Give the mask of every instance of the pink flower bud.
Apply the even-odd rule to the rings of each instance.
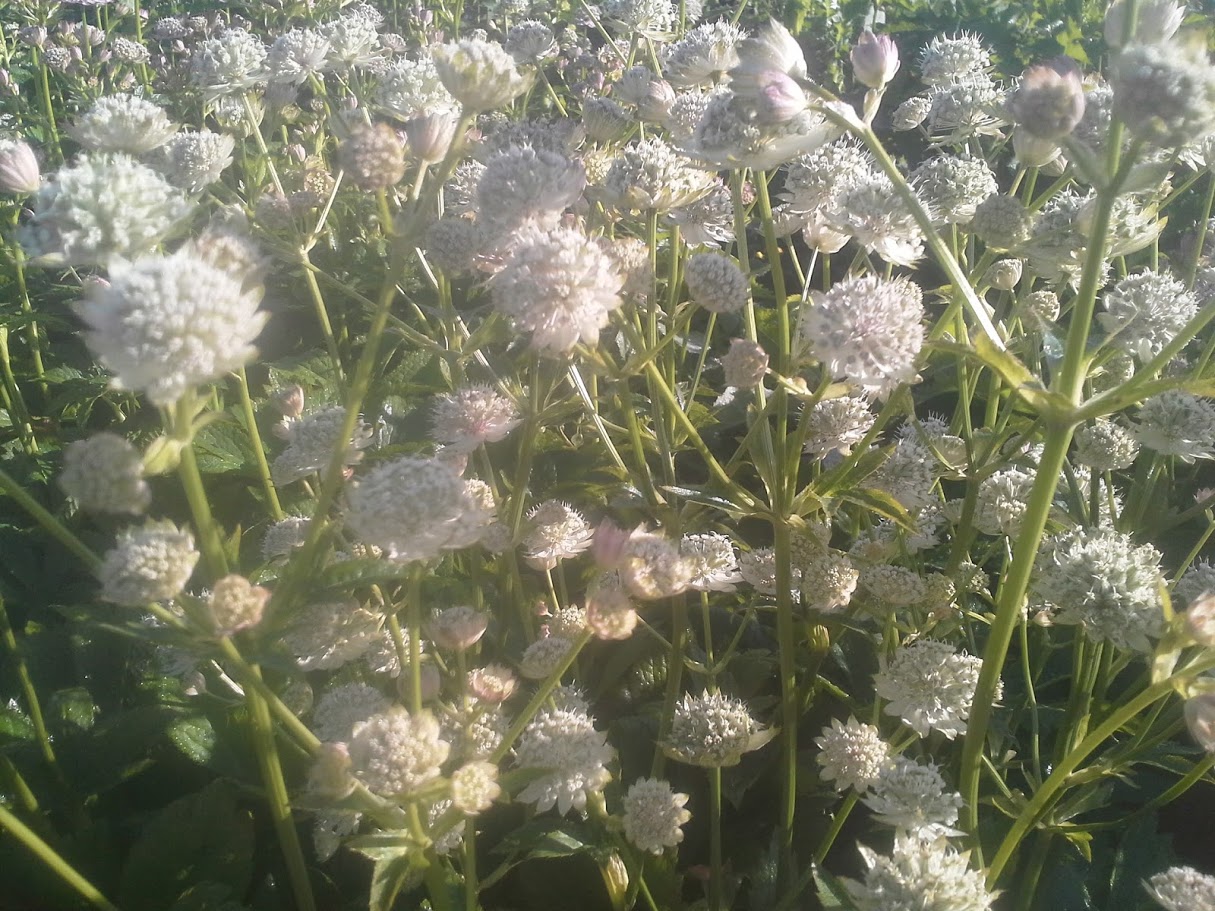
[[[436,612],[428,626],[428,631],[433,641],[442,648],[454,651],[462,651],[469,648],[481,639],[488,627],[488,616],[472,607],[460,606]]]
[[[452,145],[458,120],[451,111],[441,110],[408,120],[403,127],[408,139],[410,154],[415,158],[427,163],[435,163],[443,160]]]
[[[1042,139],[1057,140],[1071,133],[1083,117],[1086,104],[1080,69],[1076,62],[1066,57],[1057,57],[1044,63],[1032,66],[1026,69],[1017,88],[1008,101],[1007,108],[1012,119],[1023,129]]]
[[[1207,752],[1215,753],[1215,693],[1206,693],[1191,697],[1186,701],[1184,709],[1184,717],[1191,734],[1197,743]]]
[[[609,518],[604,518],[595,530],[590,549],[590,553],[599,567],[608,570],[618,567],[623,559],[626,545],[630,537],[630,532],[626,531],[618,526]]]
[[[890,82],[901,66],[897,48],[889,36],[877,36],[869,29],[865,29],[851,52],[850,57],[857,81],[873,89],[880,89]]]
[[[1193,601],[1184,615],[1187,631],[1196,643],[1209,647],[1215,647],[1215,593],[1207,592]]]
[[[303,388],[298,384],[292,385],[275,391],[272,396],[272,400],[275,406],[284,417],[292,419],[301,417],[305,402],[305,394]]]
[[[757,120],[762,123],[771,124],[781,124],[790,121],[809,106],[805,93],[793,78],[778,70],[770,69],[756,76],[756,94],[755,99]]]

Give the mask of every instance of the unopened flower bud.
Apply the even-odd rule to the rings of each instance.
[[[890,82],[899,69],[900,63],[897,47],[889,36],[876,36],[870,29],[866,28],[851,51],[850,58],[857,81],[873,89],[880,89]]]
[[[391,187],[403,178],[405,171],[405,152],[404,145],[394,129],[386,124],[378,123],[373,125],[361,125],[353,129],[350,136],[339,146],[339,158],[350,182],[360,189],[371,190],[382,190]]]
[[[671,107],[676,98],[676,93],[670,83],[662,79],[652,79],[649,83],[644,97],[638,105],[638,115],[643,122],[652,123],[664,123],[669,116]]]
[[[447,110],[437,110],[422,116],[413,118],[405,123],[404,128],[409,144],[409,153],[415,158],[425,163],[431,164],[442,161],[447,154],[455,137],[455,131],[458,121],[454,114]]]
[[[624,557],[625,547],[631,534],[618,526],[609,518],[603,518],[595,530],[590,547],[590,552],[596,564],[602,569],[609,570],[617,568]]]
[[[1040,137],[1025,129],[1018,128],[1014,131],[1012,142],[1014,153],[1019,163],[1026,167],[1044,167],[1059,157],[1061,152],[1060,148],[1054,140]]]
[[[785,73],[775,69],[765,71],[756,77],[756,117],[759,122],[769,124],[781,124],[790,121],[809,106],[805,93],[795,81]]]
[[[766,374],[768,366],[768,355],[758,343],[739,338],[731,340],[730,350],[721,360],[727,386],[742,388],[752,387],[760,383]]]
[[[224,636],[255,626],[260,622],[271,594],[269,590],[252,584],[241,575],[231,574],[220,578],[214,585],[208,606],[217,634]]]
[[[298,384],[294,384],[288,387],[275,391],[272,396],[272,400],[275,406],[283,416],[290,419],[299,418],[303,413],[305,401],[305,394],[303,388]]]
[[[1188,633],[1196,643],[1209,647],[1215,647],[1215,593],[1208,592],[1193,600],[1184,615],[1186,628]]]
[[[1023,263],[1020,259],[1006,258],[997,261],[990,266],[987,272],[986,279],[991,286],[998,290],[1008,291],[1013,289],[1020,280],[1023,272]]]
[[[1057,57],[1044,63],[1032,66],[1026,69],[1017,88],[1008,101],[1008,110],[1013,120],[1023,129],[1042,139],[1053,140],[1070,134],[1083,117],[1085,106],[1085,97],[1079,66],[1068,57]]]
[[[625,592],[618,588],[605,586],[600,588],[588,596],[586,604],[586,624],[595,634],[597,638],[612,641],[625,639],[632,635],[638,621],[638,616],[634,605]]]
[[[1207,752],[1215,753],[1215,693],[1204,693],[1192,697],[1186,701],[1184,709],[1184,716],[1190,732],[1197,743]]]
[[[38,161],[31,147],[24,140],[14,140],[0,139],[0,191],[22,195],[36,192],[41,187],[41,176]]]
[[[428,629],[431,639],[442,648],[454,651],[463,651],[478,642],[484,634],[488,625],[488,615],[467,606],[459,606],[437,612],[431,619]]]

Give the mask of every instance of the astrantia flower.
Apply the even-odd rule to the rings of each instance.
[[[844,396],[836,398],[823,399],[815,403],[806,417],[806,442],[804,448],[806,453],[820,456],[837,451],[845,455],[851,453],[853,447],[864,439],[876,418],[866,398],[854,396]]]
[[[327,602],[314,602],[296,611],[287,630],[281,635],[280,640],[287,651],[295,657],[297,666],[306,671],[338,668],[361,657],[382,640],[381,627],[383,620],[381,616],[363,608],[352,600]]]
[[[272,525],[267,529],[262,546],[263,559],[270,560],[276,557],[288,556],[296,549],[303,546],[307,537],[310,520],[304,517],[290,516]]]
[[[605,201],[621,210],[656,210],[662,212],[690,204],[706,194],[716,185],[714,174],[695,165],[690,159],[659,139],[646,139],[623,150],[614,160],[605,179],[603,189]]]
[[[814,306],[803,309],[798,333],[830,374],[865,388],[886,392],[915,376],[915,361],[924,340],[922,294],[918,286],[904,278],[889,280],[874,276],[844,278],[824,294],[815,294]]]
[[[976,34],[961,33],[955,36],[935,36],[922,52],[920,63],[921,78],[926,84],[935,85],[984,72],[991,64],[991,53]]]
[[[1215,68],[1207,57],[1206,44],[1173,42],[1157,44],[1134,44],[1122,50],[1114,60],[1111,76],[1114,110],[1135,136],[1168,147],[1179,147],[1215,131]]]
[[[516,797],[520,802],[533,803],[539,813],[555,807],[562,816],[572,809],[584,811],[589,795],[600,792],[612,778],[605,764],[612,760],[615,751],[607,743],[605,734],[595,730],[593,719],[580,706],[560,705],[539,710],[514,747],[516,768],[544,770],[540,777],[532,780]]]
[[[121,153],[83,154],[72,165],[63,167],[31,197],[30,206],[35,212],[19,234],[28,256],[73,265],[102,265],[115,258],[131,258],[148,252],[193,210],[185,196],[152,169]]]
[[[461,452],[471,452],[483,443],[497,442],[505,438],[522,421],[513,401],[485,385],[470,385],[452,392],[437,395],[432,406],[432,437],[438,442],[448,445]]]
[[[888,564],[872,564],[862,566],[859,572],[859,584],[887,608],[896,608],[909,606],[922,600],[925,593],[923,579],[913,570]]]
[[[402,179],[406,170],[405,145],[395,129],[385,123],[360,123],[350,128],[348,135],[344,137],[338,148],[338,159],[348,179],[359,189],[376,191],[389,189]]]
[[[945,782],[936,765],[919,763],[904,756],[895,756],[884,766],[876,779],[871,784],[870,793],[861,799],[874,813],[877,820],[883,824],[914,833],[921,832],[928,836],[957,834],[952,830],[964,801],[959,793],[946,791]]]
[[[935,85],[928,94],[928,110],[923,124],[934,138],[945,142],[958,143],[975,134],[982,135],[996,134],[1004,121],[1002,115],[1003,89],[985,75],[974,75]]]
[[[1093,424],[1079,428],[1075,435],[1076,448],[1073,459],[1076,463],[1102,472],[1127,468],[1133,463],[1139,451],[1139,445],[1132,433],[1119,424],[1106,420],[1097,420]]]
[[[549,500],[535,506],[528,514],[528,530],[523,540],[525,558],[530,565],[542,570],[554,568],[560,560],[572,558],[588,549],[591,544],[593,531],[583,516],[568,504],[554,500]]]
[[[676,88],[715,84],[739,62],[737,45],[745,36],[745,32],[737,26],[723,19],[717,22],[700,24],[686,32],[683,37],[664,47],[663,76]]]
[[[440,111],[455,111],[459,104],[443,85],[434,61],[430,56],[425,55],[415,59],[398,59],[380,76],[375,98],[379,107],[396,118],[406,121],[429,112]]]
[[[662,745],[665,753],[675,760],[704,767],[720,767],[737,765],[744,753],[760,748],[774,736],[775,732],[760,726],[752,717],[746,705],[740,700],[707,690],[699,697],[686,694],[675,706],[667,739]]]
[[[873,156],[855,139],[842,139],[801,157],[790,164],[787,171],[783,194],[795,212],[810,213],[832,209],[840,195],[852,188],[876,180],[878,174]]]
[[[392,559],[406,562],[434,559],[447,550],[468,547],[476,542],[494,515],[472,494],[465,481],[448,466],[435,460],[404,457],[377,466],[358,482],[348,494],[347,526],[363,541],[381,548]]]
[[[117,434],[102,432],[72,443],[64,451],[63,467],[57,480],[62,490],[76,501],[82,510],[109,513],[143,513],[151,503],[151,491],[143,477],[142,456],[132,444]]]
[[[529,229],[522,233],[507,265],[492,279],[491,292],[495,308],[513,319],[520,330],[532,332],[532,345],[542,353],[555,355],[567,353],[579,342],[594,345],[611,312],[621,305],[622,278],[612,258],[597,244],[578,231],[563,226],[547,231]]]
[[[263,587],[253,585],[245,577],[235,574],[229,574],[217,580],[213,585],[207,606],[215,631],[221,636],[229,636],[236,632],[254,627],[261,621],[264,610],[272,593]]]
[[[544,23],[534,20],[525,20],[512,26],[507,32],[504,43],[505,50],[519,63],[536,63],[556,55],[559,51],[555,36],[551,28]]]
[[[499,43],[473,38],[468,38],[434,48],[433,55],[435,68],[444,86],[467,111],[488,111],[504,106],[528,88],[532,79],[520,72],[510,54]]]
[[[349,742],[355,725],[390,709],[391,703],[379,690],[361,683],[348,683],[332,687],[321,696],[313,710],[309,727],[322,742]]]
[[[984,871],[970,869],[969,852],[957,852],[942,838],[897,835],[895,839],[891,857],[885,857],[863,846],[858,847],[868,868],[863,881],[846,880],[845,885],[852,900],[860,911],[987,911],[996,896],[986,890]]]
[[[980,481],[974,517],[974,525],[985,534],[1015,536],[1020,532],[1021,523],[1028,506],[1029,494],[1035,479],[1035,473],[1015,466],[992,473]]]
[[[1120,648],[1146,653],[1152,649],[1151,639],[1161,634],[1164,624],[1159,594],[1162,581],[1159,552],[1150,545],[1135,546],[1129,535],[1109,529],[1091,529],[1079,528],[1050,537],[1044,542],[1037,559],[1036,571],[1031,586],[1031,600],[1055,609],[1054,622],[1080,624],[1093,641],[1108,640]]]
[[[177,130],[177,126],[171,123],[163,109],[150,101],[132,94],[120,94],[102,97],[68,129],[70,133],[84,148],[94,152],[123,152],[135,155],[146,153],[166,143]]]
[[[1116,347],[1139,356],[1141,360],[1149,360],[1174,338],[1198,310],[1198,300],[1183,283],[1166,274],[1147,270],[1122,279],[1102,297],[1105,312],[1098,315],[1098,320],[1108,333],[1108,341]]]
[[[1206,594],[1211,593],[1215,594],[1215,565],[1205,558],[1200,558],[1192,564],[1182,577],[1176,582],[1173,593],[1174,599],[1179,599],[1186,604],[1191,604]]]
[[[816,760],[821,770],[821,777],[832,782],[839,793],[851,788],[861,793],[865,792],[878,778],[889,758],[889,746],[881,737],[877,728],[850,718],[846,723],[834,718],[829,727],[824,728],[821,736],[814,740],[819,749]]]
[[[540,680],[549,676],[566,658],[574,643],[568,638],[561,635],[550,635],[536,640],[525,649],[520,661],[520,674],[529,679]]]
[[[450,749],[449,744],[440,738],[440,724],[429,712],[412,715],[402,707],[394,706],[385,711],[355,725],[348,747],[351,760],[351,772],[372,791],[389,796],[405,795],[439,777],[441,764],[446,760]]]
[[[924,247],[923,235],[910,210],[898,196],[891,182],[882,175],[864,183],[858,183],[843,190],[834,198],[831,208],[823,214],[829,226],[841,234],[852,237],[867,250],[875,253],[885,261],[896,265],[911,266],[922,256]]]
[[[952,645],[934,640],[921,640],[899,648],[892,659],[873,679],[876,694],[888,701],[884,710],[886,714],[899,717],[922,737],[927,737],[930,731],[939,731],[950,740],[966,732],[966,724],[983,660],[964,653],[958,654]]]
[[[151,256],[111,268],[109,283],[91,283],[85,298],[74,309],[87,326],[86,343],[101,364],[115,374],[114,386],[144,392],[153,403],[167,408],[196,386],[221,377],[251,361],[257,352],[253,345],[269,315],[259,310],[261,288],[245,288],[239,278],[218,268],[185,248],[170,256]]]
[[[759,593],[772,596],[776,595],[776,562],[774,548],[759,548],[742,554],[739,559],[739,569],[743,579]],[[800,596],[798,592],[801,576],[800,570],[791,566],[791,588],[795,600]]]
[[[723,254],[715,252],[701,252],[691,256],[685,263],[684,276],[692,302],[713,313],[722,314],[739,312],[746,305],[749,294],[749,280],[735,260]]]
[[[946,224],[966,224],[971,221],[978,206],[998,189],[994,174],[982,157],[941,155],[927,160],[913,171],[909,179],[919,196],[934,215],[934,221]]]
[[[632,784],[624,799],[624,808],[622,821],[626,838],[640,850],[655,854],[661,854],[665,848],[675,846],[683,841],[684,835],[681,826],[691,819],[691,813],[684,808],[690,796],[674,792],[669,783],[658,779],[641,779]]]
[[[141,606],[175,597],[186,586],[200,555],[194,548],[194,538],[189,532],[180,530],[170,522],[148,522],[142,526],[129,528],[121,533],[114,548],[107,552],[98,571],[102,599],[124,606]]]
[[[186,131],[176,134],[148,159],[150,164],[175,186],[193,194],[202,192],[205,188],[219,180],[223,172],[232,162],[232,154],[236,140],[232,135],[203,131]]]
[[[1004,194],[991,194],[976,207],[970,226],[973,232],[989,246],[997,250],[1007,250],[1016,247],[1029,238],[1033,218],[1019,198]]]
[[[312,74],[318,73],[323,67],[330,48],[329,39],[317,29],[293,28],[277,36],[267,52],[265,60],[265,69],[270,82],[292,85],[300,85]]]
[[[1141,445],[1164,455],[1173,455],[1185,462],[1192,462],[1197,458],[1211,458],[1215,453],[1215,403],[1180,390],[1171,390],[1151,397],[1142,402],[1130,430]]]
[[[1189,866],[1175,866],[1163,872],[1152,876],[1145,886],[1152,897],[1167,911],[1199,911],[1199,909],[1215,908],[1215,876],[1206,875]]]
[[[195,46],[191,59],[190,75],[194,84],[202,88],[206,95],[211,98],[243,91],[264,80],[263,67],[267,52],[260,39],[250,32],[240,29],[226,29],[214,37],[200,42]]]
[[[501,788],[498,782],[498,766],[483,760],[475,760],[460,767],[451,775],[452,795],[452,803],[455,808],[468,815],[474,815],[488,810],[501,793]]]
[[[824,612],[836,611],[848,606],[860,579],[860,572],[847,555],[830,550],[802,562],[801,566],[803,598],[809,608]]]
[[[733,544],[727,536],[715,533],[685,535],[682,539],[679,550],[690,571],[691,579],[688,586],[691,590],[728,592],[734,591],[738,583],[742,581]]]
[[[692,569],[691,562],[683,557],[678,546],[661,535],[638,528],[633,531],[624,545],[618,569],[621,583],[633,596],[643,600],[653,600],[672,596],[687,590],[690,586]]]
[[[488,626],[489,614],[469,606],[457,606],[434,612],[427,626],[427,632],[438,647],[451,650],[462,651],[471,647],[483,636]]]
[[[534,221],[545,227],[555,225],[561,214],[579,198],[586,184],[586,174],[583,165],[558,152],[524,146],[511,146],[487,159],[476,189],[476,208],[479,219],[499,231],[512,229],[528,221]]]
[[[287,448],[276,458],[270,468],[275,485],[286,485],[314,473],[326,470],[331,461],[346,419],[346,409],[342,406],[332,406],[317,410],[285,425],[288,443]],[[356,421],[355,427],[347,446],[343,464],[348,465],[357,464],[362,458],[364,449],[373,441],[373,429],[364,422],[360,416]]]
[[[671,32],[677,20],[677,7],[672,0],[607,0],[599,5],[600,14],[604,21],[614,29],[626,34],[635,34],[654,40],[661,40]]]

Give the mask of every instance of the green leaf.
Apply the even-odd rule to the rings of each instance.
[[[160,911],[200,884],[211,883],[226,886],[232,895],[241,896],[247,891],[252,874],[253,830],[250,814],[239,807],[228,785],[216,781],[203,790],[173,802],[158,813],[144,826],[128,857],[122,873],[120,904],[127,911]]]
[[[61,723],[83,731],[89,730],[93,725],[97,710],[90,693],[81,686],[58,690],[52,696],[51,702],[54,715]]]
[[[184,754],[193,761],[201,765],[206,764],[211,758],[215,750],[218,738],[216,733],[207,716],[191,716],[177,719],[168,726],[166,733],[171,742]]]
[[[887,492],[871,488],[859,487],[840,492],[839,496],[842,500],[856,504],[878,515],[889,519],[908,531],[915,531],[915,525],[907,511],[896,499]]]
[[[221,474],[230,472],[251,473],[255,458],[246,431],[233,421],[220,420],[207,424],[194,438],[194,447],[199,469],[204,474]]]
[[[423,880],[425,861],[417,849],[402,846],[385,848],[363,848],[358,851],[374,860],[368,904],[369,911],[390,911],[399,895],[417,887]]]
[[[1110,892],[1106,905],[1107,911],[1129,911],[1153,908],[1154,904],[1146,895],[1143,884],[1150,876],[1170,866],[1172,858],[1168,840],[1157,832],[1155,814],[1140,819],[1130,825],[1123,834],[1114,857],[1114,863],[1110,878]]]
[[[35,735],[34,725],[27,715],[19,708],[14,701],[6,705],[0,704],[0,745],[13,741],[24,742],[34,740]]]
[[[852,901],[841,879],[835,876],[817,864],[814,869],[814,880],[817,888],[820,904],[825,911],[834,911],[838,909],[845,911],[858,911],[857,907]]]

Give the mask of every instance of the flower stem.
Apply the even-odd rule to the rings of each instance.
[[[62,773],[56,758],[36,690],[7,613],[4,599],[0,595],[0,636],[15,668],[26,706],[42,754],[47,764],[54,770],[56,777],[62,779]]]
[[[117,907],[105,898],[103,894],[16,816],[0,802],[0,828],[4,829],[48,867],[61,879],[79,893],[92,907],[108,911],[120,911]]]
[[[191,418],[192,404],[190,395],[178,403],[172,426],[174,437],[182,443],[178,472],[199,536],[204,560],[213,580],[224,576],[228,570],[222,536],[213,516],[193,449]]]
[[[236,373],[240,391],[242,410],[249,435],[252,443],[260,479],[272,517],[276,522],[282,520],[285,515],[282,509],[272,477],[257,422],[254,408],[249,389],[245,368],[241,367]]]
[[[722,772],[718,765],[709,769],[710,803],[710,854],[709,905],[710,911],[723,911],[723,879],[721,822],[722,800]]]
[[[661,745],[669,733],[671,721],[674,714],[674,706],[682,690],[682,676],[686,648],[688,625],[686,600],[681,596],[673,598],[671,639],[668,659],[667,676],[662,709],[651,768],[651,777],[662,778],[666,758]]]

